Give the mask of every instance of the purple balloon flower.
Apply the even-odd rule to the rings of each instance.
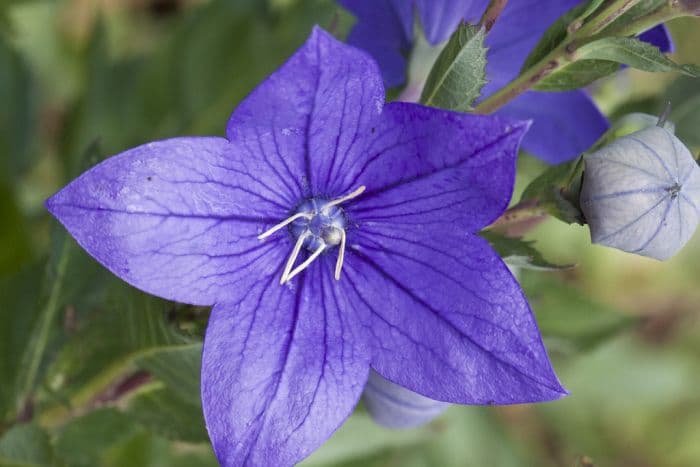
[[[202,398],[207,426],[217,457],[224,466],[253,465],[289,466],[307,456],[328,438],[353,411],[372,369],[394,382],[433,399],[464,404],[505,404],[553,400],[566,394],[553,372],[528,303],[505,264],[482,238],[474,234],[497,218],[507,206],[513,186],[518,145],[529,124],[500,117],[466,115],[404,103],[385,104],[382,78],[374,61],[362,51],[341,43],[316,28],[305,45],[240,104],[227,123],[227,137],[182,137],[146,144],[108,159],[79,177],[47,202],[47,207],[90,254],[122,279],[143,290],[172,300],[213,307],[203,349]]]
[[[401,85],[405,80],[406,57],[413,43],[414,6],[417,11],[427,39],[434,46],[450,37],[462,19],[475,24],[488,5],[489,0],[337,0],[356,16],[358,21],[348,38],[348,42],[366,50],[373,55],[380,65],[387,87]],[[523,140],[523,147],[548,163],[558,163],[571,159],[590,147],[608,129],[608,122],[585,91],[547,93],[533,91],[525,93],[501,108],[497,113],[519,119],[533,119],[533,126]],[[489,82],[483,90],[483,97],[489,96],[516,77],[529,54],[549,26],[558,18],[582,1],[580,0],[510,0],[484,42],[488,48],[487,75]],[[639,37],[667,51],[672,48],[667,29],[660,25]]]

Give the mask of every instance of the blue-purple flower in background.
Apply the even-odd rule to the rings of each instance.
[[[432,46],[445,41],[463,19],[476,24],[488,5],[489,0],[337,0],[359,19],[347,41],[370,52],[379,63],[387,86],[392,87],[402,84],[405,80],[406,58],[412,46],[413,40],[414,8],[417,12],[427,40]],[[538,157],[550,163],[559,163],[577,156],[592,145],[608,128],[608,122],[584,90],[549,93],[532,91],[524,93],[500,109],[498,113],[520,119],[533,119],[533,125],[523,141],[524,148]],[[510,0],[486,38],[485,44],[489,49],[487,59],[487,77],[489,81],[483,90],[483,97],[489,96],[516,77],[527,57],[548,27],[558,18],[582,1],[580,0]],[[671,49],[670,35],[662,25],[644,33],[640,37],[667,52]]]
[[[205,339],[202,368],[202,397],[207,427],[216,454],[223,466],[287,466],[302,460],[327,439],[351,413],[365,387],[370,369],[401,386],[436,400],[466,404],[505,404],[554,400],[566,394],[554,374],[526,298],[501,259],[476,232],[496,219],[508,205],[513,186],[518,145],[529,124],[504,117],[466,115],[405,103],[384,104],[384,87],[376,63],[364,52],[343,44],[317,28],[304,46],[239,105],[228,122],[226,137],[182,137],[146,144],[113,157],[91,169],[47,201],[48,208],[88,252],[119,277],[140,289],[172,300],[213,307]]]

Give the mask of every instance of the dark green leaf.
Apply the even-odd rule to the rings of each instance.
[[[652,72],[660,72],[677,71],[692,77],[700,77],[700,68],[693,65],[678,65],[660,51],[657,47],[634,38],[618,37],[606,37],[586,44],[576,51],[577,58],[584,60],[606,60],[628,65],[641,70]]]
[[[533,90],[544,91],[565,91],[577,89],[586,86],[599,79],[609,75],[615,72],[619,69],[619,63],[603,60],[579,60],[568,65],[544,77],[533,86]]]
[[[581,185],[581,178],[583,171],[583,159],[580,157],[569,162],[548,168],[525,188],[521,198],[521,202],[530,202],[545,209],[552,215],[565,222],[583,224],[584,218],[578,202]]]
[[[420,102],[425,105],[452,110],[463,111],[471,111],[474,100],[479,97],[482,88],[486,82],[486,49],[484,45],[485,30],[463,22],[454,33],[438,57],[432,68],[422,92]]]
[[[629,328],[637,322],[633,317],[626,315],[611,307],[596,302],[580,290],[564,282],[554,275],[545,275],[524,271],[520,276],[520,282],[536,314],[540,331],[549,344],[548,348],[567,354],[574,352],[589,350],[609,338]]]
[[[113,445],[129,438],[139,427],[128,416],[110,408],[96,410],[73,420],[62,428],[58,433],[54,442],[56,456],[72,467],[93,467],[102,464],[103,455]]]
[[[479,234],[486,239],[508,265],[520,268],[544,271],[548,271],[570,269],[574,265],[556,265],[545,260],[542,255],[534,246],[534,242],[525,240],[518,238],[511,238],[492,231],[484,231]]]
[[[170,388],[166,388],[159,384],[155,384],[141,390],[137,394],[130,398],[127,404],[126,413],[148,429],[170,439],[192,442],[206,442],[208,438],[204,423],[201,404],[185,400]]]
[[[32,161],[32,147],[36,127],[37,115],[32,76],[23,60],[8,44],[2,34],[0,34],[0,104],[0,160],[0,181],[13,183],[18,175],[29,166]]]
[[[48,466],[52,460],[52,450],[49,441],[48,434],[41,428],[33,424],[16,425],[0,437],[0,466],[6,467],[15,466]]]

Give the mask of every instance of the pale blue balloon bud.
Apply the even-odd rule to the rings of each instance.
[[[450,404],[445,402],[436,401],[411,391],[384,378],[371,369],[368,381],[363,392],[363,397],[367,408],[374,421],[378,424],[389,428],[402,429],[413,428],[429,422],[443,413]]]
[[[699,222],[700,192],[700,169],[686,146],[667,129],[652,126],[620,138],[595,152],[584,156],[585,170],[580,200],[582,210],[589,225],[593,242],[661,260],[668,259],[680,250],[692,236]]]

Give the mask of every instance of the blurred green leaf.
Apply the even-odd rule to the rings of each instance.
[[[669,118],[676,126],[676,135],[687,145],[696,148],[700,148],[700,80],[684,76],[675,80],[669,87],[666,94],[666,99],[671,102],[671,113]]]
[[[634,38],[618,37],[606,37],[581,46],[576,52],[577,57],[582,60],[606,60],[628,65],[641,70],[651,72],[661,72],[676,71],[692,77],[700,77],[700,68],[694,65],[678,65],[660,51],[658,47]]]
[[[422,92],[420,102],[426,105],[446,109],[460,111],[471,111],[474,100],[479,97],[482,88],[486,82],[486,50],[484,46],[485,30],[463,22],[452,35],[448,42],[441,52],[431,70]]]
[[[10,47],[1,33],[0,35],[0,103],[0,168],[0,182],[14,184],[18,176],[29,167],[33,159],[32,146],[35,138],[37,113],[33,80],[28,68],[20,55]]]
[[[636,319],[609,306],[596,302],[583,292],[552,275],[543,275],[524,271],[520,277],[520,282],[536,314],[540,331],[552,350],[566,354],[589,350],[608,339],[638,323]]]
[[[54,397],[68,401],[72,405],[82,405],[137,368],[136,361],[143,356],[160,348],[186,344],[185,339],[176,334],[164,318],[171,305],[164,301],[138,291],[116,279],[110,285],[103,305],[78,316],[76,328],[63,345],[57,357],[49,369],[46,379]],[[89,360],[82,357],[90,354]]]
[[[412,430],[392,430],[381,427],[374,423],[367,413],[355,413],[342,425],[332,438],[311,455],[308,459],[302,462],[300,466],[324,466],[366,457],[390,448],[396,448],[408,446],[423,441],[434,435],[428,427]]]
[[[148,429],[169,439],[193,442],[207,442],[208,438],[204,423],[201,405],[184,399],[172,389],[164,387],[160,384],[154,384],[140,391],[128,400],[126,413]]]
[[[526,241],[520,238],[515,238],[504,236],[492,231],[484,231],[479,234],[486,239],[508,265],[520,268],[543,271],[550,271],[566,269],[570,269],[573,265],[556,265],[545,260],[542,255],[534,246],[534,241]]]
[[[72,467],[93,467],[102,464],[102,459],[108,448],[117,443],[128,439],[135,431],[137,427],[128,416],[110,408],[103,408],[94,411],[71,421],[58,432],[54,441],[55,452],[57,457]]]
[[[13,190],[11,184],[6,184],[0,179],[0,220],[0,245],[6,245],[7,247],[0,248],[0,277],[12,272],[16,272],[32,257],[30,240],[27,223],[20,210]]]
[[[5,467],[12,467],[49,466],[52,462],[52,449],[49,440],[48,434],[41,428],[33,424],[24,424],[15,426],[3,434],[0,438],[0,466]]]
[[[196,404],[200,404],[200,380],[202,343],[194,343],[171,347],[158,348],[139,357],[136,361],[137,365],[151,374],[184,400]]]

